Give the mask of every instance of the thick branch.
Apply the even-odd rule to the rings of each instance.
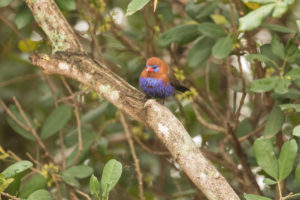
[[[197,146],[193,142],[191,138],[179,120],[173,114],[169,109],[153,100],[146,101],[145,95],[137,90],[104,66],[84,55],[65,52],[61,52],[51,56],[43,55],[30,57],[33,64],[38,66],[45,72],[49,74],[58,74],[70,77],[88,86],[99,93],[103,97],[128,114],[135,119],[151,128],[157,136],[166,146],[175,160],[194,183],[208,198],[212,200],[239,199],[233,190],[226,181],[225,179],[203,155]]]

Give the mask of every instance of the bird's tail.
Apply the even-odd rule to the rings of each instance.
[[[189,91],[191,90],[181,85],[176,85],[174,86],[176,90],[183,92]]]

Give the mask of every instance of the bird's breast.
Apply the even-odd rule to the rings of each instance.
[[[168,82],[163,81],[165,80],[149,77],[143,77],[141,76],[139,80],[139,84],[141,89],[148,95],[158,98],[165,98],[172,95],[174,92],[174,87]]]

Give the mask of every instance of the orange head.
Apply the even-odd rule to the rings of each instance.
[[[147,73],[163,74],[167,74],[168,72],[168,65],[163,61],[159,58],[157,57],[152,57],[147,60],[146,65],[145,71],[149,72]]]

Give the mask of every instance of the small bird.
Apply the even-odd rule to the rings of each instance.
[[[178,90],[182,92],[188,91],[189,89],[179,84],[178,80],[172,75],[171,71],[166,63],[159,58],[157,57],[152,57],[147,60],[145,69],[142,71],[139,80],[139,85],[142,90],[149,96],[151,96],[155,98],[159,98],[164,99],[174,94],[174,90]]]

